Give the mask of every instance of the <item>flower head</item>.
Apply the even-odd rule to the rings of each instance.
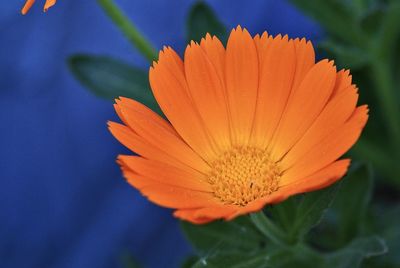
[[[27,0],[24,6],[21,11],[22,14],[24,15],[29,11],[33,4],[34,4],[35,0]],[[56,4],[56,0],[46,0],[44,7],[44,12],[45,12],[51,7]]]
[[[247,30],[238,27],[231,32],[226,49],[217,38],[208,35],[198,43],[192,42],[185,50],[184,61],[168,46],[159,53],[159,59],[150,69],[149,77],[152,90],[157,101],[168,120],[164,120],[149,109],[136,101],[122,97],[116,101],[115,108],[123,124],[109,122],[109,129],[115,137],[139,156],[119,155],[118,161],[127,180],[151,201],[165,207],[174,208],[176,217],[196,223],[203,223],[221,218],[229,220],[237,216],[262,209],[264,205],[280,202],[293,195],[319,189],[328,186],[344,176],[350,163],[350,159],[338,160],[358,139],[368,117],[367,105],[356,107],[358,97],[357,88],[352,83],[349,71],[337,71],[332,61],[324,60],[315,63],[313,46],[310,42],[280,36],[273,37],[265,33],[252,38]]]

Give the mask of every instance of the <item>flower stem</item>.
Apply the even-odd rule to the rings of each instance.
[[[141,53],[144,56],[151,62],[157,58],[156,50],[152,46],[149,42],[138,30],[135,26],[120,9],[116,6],[113,0],[98,0],[99,5],[102,7],[105,12],[120,29],[128,39]]]
[[[289,238],[287,236],[281,229],[277,226],[261,211],[259,212],[250,214],[250,218],[253,223],[258,229],[261,233],[262,233],[274,243],[281,246],[285,247],[290,246]]]

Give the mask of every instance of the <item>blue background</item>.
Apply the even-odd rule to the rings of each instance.
[[[180,232],[178,223],[171,215],[170,211],[151,204],[125,182],[115,161],[117,154],[128,152],[108,133],[106,121],[116,119],[111,103],[97,98],[81,86],[70,74],[65,63],[69,55],[79,52],[111,55],[147,69],[148,63],[136,52],[99,8],[94,0],[60,0],[46,15],[41,12],[43,1],[38,1],[27,16],[20,16],[19,11],[24,1],[2,1],[0,12],[0,191],[0,267],[8,268],[41,267],[119,267],[121,256],[130,252],[145,267],[176,267],[191,250]],[[240,24],[255,34],[267,30],[271,34],[283,33],[293,37],[307,37],[313,40],[318,39],[320,30],[313,22],[303,16],[285,1],[238,1],[224,0],[208,2],[224,23],[230,28]],[[121,0],[117,2],[158,49],[167,44],[181,52],[185,45],[185,21],[189,8],[195,1],[142,1]]]

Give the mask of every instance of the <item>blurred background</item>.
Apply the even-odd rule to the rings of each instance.
[[[178,221],[173,218],[170,211],[153,205],[125,182],[115,161],[117,155],[129,152],[113,138],[107,129],[106,121],[117,120],[111,102],[97,97],[83,87],[72,75],[67,64],[67,57],[77,53],[108,55],[147,70],[149,65],[146,59],[138,53],[111,22],[94,0],[60,0],[46,14],[42,14],[42,1],[38,1],[26,16],[19,15],[24,0],[2,2],[0,10],[0,205],[0,268],[49,267],[97,267],[101,268],[122,267],[132,257],[144,267],[177,267],[192,250],[181,233]],[[317,43],[325,36],[323,27],[286,1],[246,1],[216,0],[206,2],[228,29],[241,25],[254,34],[267,30],[271,34],[287,34],[291,37],[305,37]],[[155,0],[150,1],[119,0],[115,1],[158,50],[164,45],[170,45],[181,53],[186,45],[186,22],[189,11],[196,1],[178,0],[171,1]]]

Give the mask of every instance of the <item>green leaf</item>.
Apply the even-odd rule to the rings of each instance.
[[[346,5],[345,1],[331,0],[306,0],[308,1],[300,0],[290,0],[295,6],[309,15],[322,25],[330,34],[337,38],[350,44],[362,46],[365,42],[366,37],[362,33],[355,17],[356,12],[350,5]]]
[[[378,57],[382,57],[391,60],[394,53],[395,48],[398,43],[400,34],[400,1],[394,1],[387,6],[387,11],[383,17],[381,24],[380,23],[381,27],[378,38],[379,53]]]
[[[357,164],[353,164],[352,168],[347,176],[343,179],[342,184],[335,200],[332,206],[332,208],[338,216],[338,238],[341,242],[341,244],[349,242],[351,240],[362,232],[363,225],[367,215],[368,206],[370,202],[373,188],[373,179],[372,168],[366,165]]]
[[[376,5],[376,6],[367,10],[361,14],[360,23],[362,30],[371,35],[371,36],[377,33],[382,23],[382,19],[384,18],[385,14],[385,10],[382,5]]]
[[[250,218],[253,224],[257,227],[260,232],[272,242],[276,245],[278,245],[282,247],[287,247],[288,245],[294,243],[288,237],[286,232],[285,232],[278,226],[266,215],[265,215],[263,211],[261,211],[250,214]]]
[[[293,196],[282,202],[278,204],[270,206],[267,206],[266,209],[271,216],[274,221],[275,222],[282,227],[284,231],[289,232],[292,227],[296,217],[297,207],[300,200],[301,202],[301,196],[296,195],[298,196]]]
[[[334,253],[329,254],[325,259],[325,267],[332,268],[355,268],[359,267],[364,259],[385,254],[387,251],[387,247],[384,240],[382,238],[375,236],[364,238],[359,238],[354,240],[346,247]]]
[[[189,13],[187,21],[187,37],[189,42],[192,40],[199,42],[206,34],[206,33],[210,33],[212,35],[216,35],[223,43],[227,38],[227,32],[225,27],[219,20],[214,13],[206,3],[199,1],[193,5]]]
[[[369,54],[362,50],[358,48],[351,46],[347,46],[330,40],[326,41],[322,41],[318,46],[318,48],[325,50],[328,54],[332,54],[337,60],[341,68],[347,68],[345,69],[351,68],[352,70],[356,69],[360,69],[368,64],[370,59]]]
[[[83,55],[73,55],[68,61],[70,69],[76,78],[85,86],[98,96],[112,100],[121,96],[132,98],[142,103],[161,115],[161,111],[151,92],[149,85],[147,72],[129,65],[118,60],[103,56]]]
[[[305,245],[300,243],[289,248],[281,248],[269,250],[268,263],[270,268],[294,268],[292,267],[301,268],[320,267],[324,267],[323,264],[324,260],[323,255],[317,252]]]
[[[181,226],[187,238],[200,253],[205,253],[217,247],[226,250],[238,249],[239,250],[249,250],[249,251],[260,248],[264,246],[263,236],[256,230],[249,220],[247,216],[243,216],[229,222],[217,221],[203,225],[194,225],[187,222],[181,222]]]
[[[319,224],[324,214],[331,204],[337,191],[339,183],[334,184],[334,185],[319,191],[308,193],[304,196],[297,209],[296,216],[290,234],[293,240],[294,238],[301,239],[307,234],[310,229]]]
[[[252,253],[235,252],[218,254],[214,254],[200,258],[198,262],[193,265],[192,268],[201,268],[205,267],[214,268],[220,268],[224,267],[235,268],[261,268],[265,267],[265,268],[269,267],[268,262],[269,257],[265,251],[261,251],[254,254]]]
[[[373,216],[376,220],[376,229],[379,233],[385,240],[389,249],[388,253],[382,257],[378,260],[382,265],[379,267],[400,267],[400,254],[397,253],[400,252],[400,230],[399,226],[400,220],[400,207],[399,203],[394,206],[388,207],[388,203],[384,203],[382,206],[375,208],[375,212]]]
[[[190,256],[186,258],[185,259],[182,263],[180,267],[183,268],[189,268],[196,264],[197,263],[199,258],[196,256]]]

